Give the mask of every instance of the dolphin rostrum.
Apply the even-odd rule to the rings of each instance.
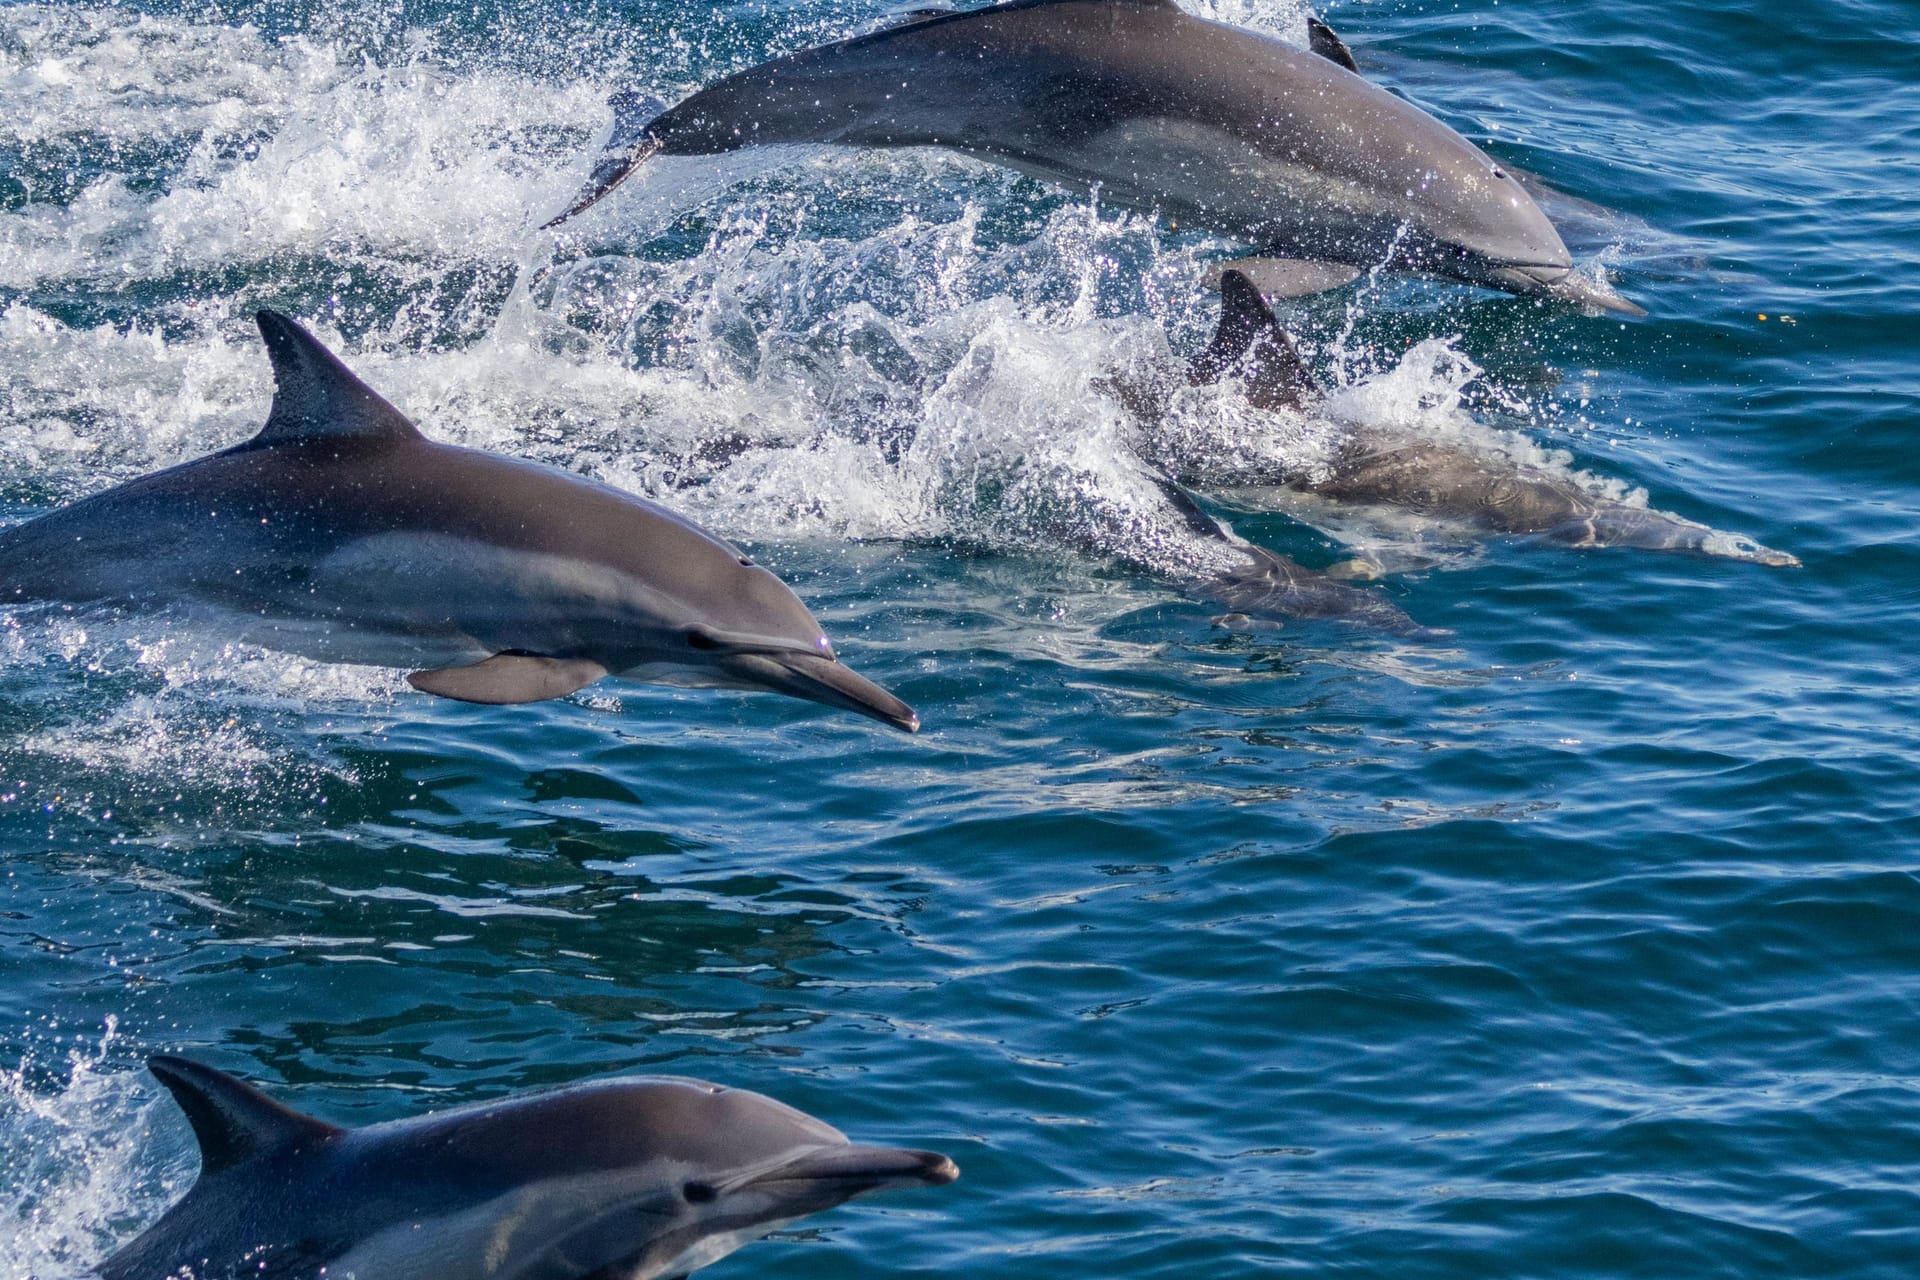
[[[267,423],[255,437],[231,449],[142,477],[0,533],[0,603],[47,600],[85,606],[211,610],[251,641],[328,660],[414,668],[407,680],[424,692],[479,703],[519,703],[564,696],[610,673],[671,684],[769,689],[858,712],[911,732],[920,722],[911,708],[840,663],[817,622],[788,586],[736,549],[690,522],[632,495],[549,467],[430,441],[300,326],[275,312],[257,314],[277,383]]]
[[[1182,479],[1205,488],[1262,485],[1281,486],[1343,502],[1396,508],[1458,521],[1499,533],[1529,534],[1574,547],[1616,546],[1689,552],[1776,566],[1798,565],[1796,557],[1670,514],[1601,497],[1566,477],[1489,452],[1441,441],[1415,440],[1347,423],[1329,462],[1313,469],[1280,467],[1263,474],[1203,474],[1181,467]],[[1200,386],[1237,374],[1249,402],[1259,408],[1300,410],[1318,398],[1318,389],[1290,339],[1249,279],[1230,270],[1221,279],[1222,316],[1212,342],[1189,363],[1189,381]]]
[[[1354,73],[1351,55],[1323,24],[1314,25],[1312,50],[1184,13],[1172,0],[1015,0],[972,11],[917,15],[876,33],[803,51],[726,77],[654,117],[636,95],[616,95],[614,131],[583,192],[550,226],[589,207],[652,154],[703,155],[768,144],[821,143],[886,147],[940,146],[1002,164],[1055,183],[1255,246],[1260,257],[1248,267],[1267,296],[1293,296],[1336,287],[1377,266],[1632,315],[1640,309],[1577,271],[1558,232],[1516,178],[1447,125]]]
[[[680,1077],[625,1077],[455,1108],[436,1114],[346,1130],[293,1111],[241,1080],[185,1058],[160,1056],[148,1064],[186,1114],[201,1149],[201,1173],[189,1192],[149,1229],[98,1267],[103,1280],[591,1280],[679,1279],[785,1223],[879,1189],[952,1183],[959,1171],[949,1157],[926,1151],[852,1145],[840,1130],[763,1095]]]

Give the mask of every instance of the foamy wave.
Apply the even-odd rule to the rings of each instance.
[[[250,805],[267,796],[310,792],[325,780],[357,782],[353,769],[316,750],[306,716],[319,712],[384,715],[402,686],[398,672],[382,668],[322,663],[227,641],[214,626],[174,617],[69,616],[59,612],[24,610],[0,614],[0,697],[33,707],[32,728],[0,739],[18,780],[35,792],[67,791],[107,817],[161,781],[170,792],[183,787]]]
[[[1303,47],[1307,44],[1307,20],[1314,7],[1303,0],[1182,0],[1181,7],[1193,15],[1261,32]]]
[[[237,442],[263,422],[271,386],[260,350],[249,352],[212,334],[199,340],[169,341],[156,329],[74,328],[18,302],[0,312],[0,345],[7,367],[0,377],[11,411],[0,427],[0,456],[18,470],[53,474],[62,483],[96,487],[105,480],[168,465]],[[82,470],[88,479],[68,482],[67,475]]]
[[[29,7],[0,10],[8,40],[1,43],[0,78],[10,89],[11,143],[29,154],[58,140],[97,174],[69,199],[31,203],[0,221],[0,283],[22,289],[53,280],[128,281],[293,256],[384,264],[389,258],[514,263],[574,161],[606,114],[601,90],[581,82],[559,83],[497,70],[456,71],[424,61],[386,67],[307,36],[267,42],[250,28],[206,26],[104,10]],[[68,177],[50,171],[43,180],[58,192]],[[152,190],[156,162],[165,186]]]
[[[239,146],[254,135],[261,122],[340,77],[340,66],[329,50],[303,40],[269,41],[250,26],[203,25],[111,9],[27,4],[0,10],[0,81],[11,108],[0,121],[0,139],[20,147],[59,141],[131,151],[156,142]]]
[[[142,1074],[125,1069],[112,1019],[97,1041],[50,1055],[65,1062],[42,1066],[29,1059],[10,1071],[0,1071],[0,1254],[8,1263],[7,1275],[36,1280],[83,1280],[93,1266],[185,1189],[195,1174],[191,1154],[176,1147],[175,1158],[156,1172],[153,1166],[153,1122],[162,1109],[157,1091]]]

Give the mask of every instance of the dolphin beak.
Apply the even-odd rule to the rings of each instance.
[[[805,1187],[845,1199],[874,1190],[907,1185],[945,1186],[959,1177],[958,1166],[947,1156],[929,1151],[836,1144],[814,1148],[773,1169],[753,1177],[748,1184],[757,1187]]]
[[[1545,295],[1592,311],[1613,313],[1643,318],[1648,312],[1621,296],[1605,283],[1596,281],[1566,266],[1554,265],[1498,267],[1492,274],[1504,287],[1523,294]]]
[[[836,660],[809,652],[787,651],[731,654],[725,664],[731,673],[754,687],[764,688],[866,715],[910,733],[918,731],[921,722],[914,709]]]

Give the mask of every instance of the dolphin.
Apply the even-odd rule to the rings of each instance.
[[[736,548],[685,519],[625,492],[545,466],[431,441],[292,319],[264,310],[257,317],[277,383],[267,422],[255,437],[233,448],[131,481],[0,533],[0,601],[213,612],[247,640],[325,660],[414,668],[408,682],[424,692],[477,703],[508,704],[565,696],[611,673],[668,684],[766,689],[858,712],[910,732],[920,724],[913,709],[840,663],[816,620],[787,586]]]
[[[1175,224],[1203,229],[1256,247],[1259,256],[1247,266],[1268,296],[1297,296],[1346,284],[1367,270],[1381,267],[1624,314],[1642,310],[1579,272],[1555,227],[1512,173],[1445,124],[1356,74],[1350,53],[1323,24],[1314,24],[1312,50],[1187,14],[1171,0],[1013,0],[969,12],[920,13],[878,32],[792,54],[721,79],[656,116],[636,94],[615,96],[615,128],[583,191],[549,227],[587,209],[653,154],[706,155],[766,144],[820,143],[886,147],[939,146],[1001,164],[1124,207],[1158,211]]]
[[[151,1227],[97,1268],[102,1280],[648,1280],[684,1277],[783,1224],[879,1189],[952,1183],[959,1172],[949,1157],[926,1151],[853,1145],[839,1129],[765,1096],[684,1077],[642,1076],[603,1080],[348,1130],[293,1111],[240,1079],[182,1057],[158,1056],[147,1064],[184,1111],[200,1147],[201,1171],[192,1188]]]
[[[1420,625],[1390,600],[1303,565],[1282,554],[1246,541],[1206,510],[1173,477],[1157,474],[1150,477],[1187,529],[1213,545],[1230,563],[1212,571],[1160,576],[1191,599],[1225,608],[1212,622],[1230,630],[1279,630],[1287,618],[1332,621],[1363,626],[1405,639],[1430,643],[1451,634],[1447,630]]]
[[[1794,556],[1674,515],[1601,497],[1565,477],[1494,454],[1444,442],[1415,440],[1346,423],[1329,466],[1313,471],[1278,468],[1262,474],[1183,474],[1183,479],[1204,488],[1255,485],[1283,486],[1342,502],[1392,507],[1459,521],[1498,533],[1537,535],[1549,541],[1576,547],[1623,547],[1696,553],[1776,566],[1799,565]],[[1200,386],[1237,375],[1249,402],[1263,409],[1302,410],[1318,399],[1319,391],[1293,344],[1250,280],[1231,270],[1221,279],[1222,316],[1212,342],[1189,362],[1188,381]]]

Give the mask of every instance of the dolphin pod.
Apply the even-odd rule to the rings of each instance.
[[[1600,497],[1569,479],[1489,453],[1439,441],[1413,440],[1347,423],[1329,466],[1316,470],[1280,468],[1266,474],[1189,475],[1182,478],[1205,487],[1262,484],[1283,486],[1343,502],[1393,507],[1465,522],[1499,533],[1528,534],[1573,547],[1618,547],[1689,552],[1776,566],[1798,565],[1796,557],[1670,514]],[[1308,370],[1253,283],[1231,270],[1222,277],[1222,317],[1210,345],[1191,360],[1188,375],[1193,384],[1206,384],[1237,375],[1249,402],[1260,408],[1298,410],[1309,406],[1320,394]]]
[[[651,155],[709,155],[755,145],[813,143],[884,147],[943,147],[1014,168],[1054,183],[1253,245],[1259,257],[1247,265],[1267,296],[1296,296],[1342,285],[1380,267],[1631,315],[1641,309],[1576,271],[1559,233],[1516,178],[1453,129],[1357,75],[1344,44],[1316,23],[1312,51],[1185,13],[1171,0],[1015,0],[972,11],[917,14],[888,29],[783,57],[724,78],[654,117],[633,96],[615,96],[615,128],[584,189],[550,227],[590,207]]]
[[[155,1057],[148,1065],[186,1114],[201,1149],[201,1173],[191,1189],[149,1229],[98,1267],[102,1280],[236,1280],[245,1275],[304,1280],[650,1280],[684,1277],[787,1222],[881,1189],[952,1183],[959,1171],[947,1156],[925,1151],[853,1145],[838,1129],[763,1095],[680,1077],[621,1077],[353,1129],[339,1128],[287,1108],[241,1080],[185,1058]]]
[[[814,617],[785,584],[730,545],[680,517],[624,492],[541,465],[433,442],[291,319],[263,310],[257,317],[277,383],[267,423],[255,437],[236,447],[140,478],[0,533],[0,600],[211,611],[245,639],[327,660],[415,668],[407,680],[423,692],[479,703],[520,703],[563,696],[611,673],[669,684],[767,689],[863,714],[910,732],[920,724],[912,708],[841,664]]]

